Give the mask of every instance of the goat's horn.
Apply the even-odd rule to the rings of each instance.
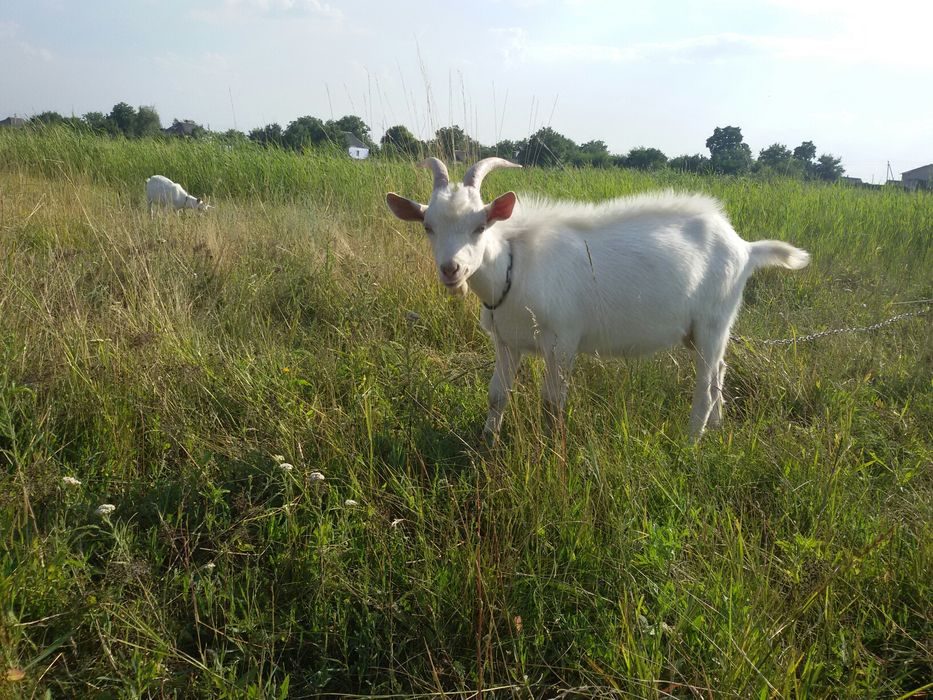
[[[447,187],[449,183],[449,175],[446,165],[436,157],[430,157],[416,164],[417,166],[433,170],[434,180],[434,190]]]
[[[510,168],[520,168],[523,166],[511,162],[505,159],[497,157],[491,157],[480,160],[476,163],[466,172],[463,182],[465,186],[471,186],[479,189],[486,174],[493,169],[501,167]]]

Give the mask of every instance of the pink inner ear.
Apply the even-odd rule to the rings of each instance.
[[[487,216],[487,222],[491,223],[508,219],[512,214],[516,199],[514,192],[508,192],[494,200],[489,206]]]

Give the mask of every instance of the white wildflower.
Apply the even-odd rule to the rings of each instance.
[[[309,474],[309,478],[311,482],[321,482],[325,481],[325,476],[319,471],[314,471]]]
[[[95,512],[99,516],[104,517],[108,516],[116,510],[116,506],[112,504],[105,503],[98,506]]]
[[[352,499],[346,499],[344,503],[345,507],[351,508],[352,507],[357,507],[360,505],[359,504],[356,500]]]
[[[82,482],[76,478],[70,476],[66,476],[62,478],[63,485],[64,484],[67,486],[81,486]]]
[[[210,562],[206,564],[205,564],[203,568],[209,573],[214,571],[213,570],[216,568],[216,564],[214,562]]]
[[[291,472],[294,468],[295,467],[291,464],[286,462],[282,462],[279,466],[280,469],[285,472]]]

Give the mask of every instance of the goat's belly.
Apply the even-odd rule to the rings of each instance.
[[[678,324],[678,325],[657,330],[653,332],[627,332],[625,327],[615,328],[610,331],[583,333],[578,348],[578,352],[608,356],[631,357],[649,355],[682,343],[689,334],[689,324]]]
[[[508,314],[497,312],[495,316],[489,311],[483,308],[480,320],[482,326],[486,332],[511,348],[530,354],[538,354],[541,329],[536,326],[534,317],[525,310],[521,313],[514,313]]]

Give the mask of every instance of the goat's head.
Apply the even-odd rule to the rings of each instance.
[[[514,192],[509,192],[484,205],[481,198],[480,188],[483,178],[490,170],[500,167],[522,167],[501,158],[488,158],[478,161],[466,173],[462,184],[450,185],[447,167],[438,158],[429,158],[417,165],[433,170],[435,187],[427,206],[391,193],[387,194],[387,205],[400,220],[422,222],[431,243],[440,280],[451,293],[466,293],[468,279],[482,264],[487,238],[484,234],[490,226],[511,216],[516,199]]]
[[[199,198],[194,197],[189,195],[186,203],[188,207],[194,209],[198,211],[206,211],[212,208],[212,205],[210,205],[206,202]]]

